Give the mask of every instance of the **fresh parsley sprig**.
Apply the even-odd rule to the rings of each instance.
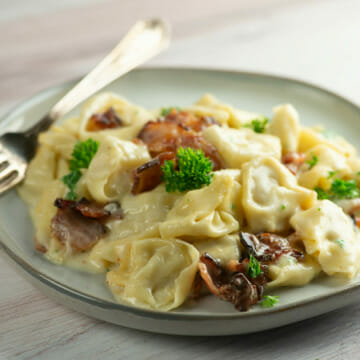
[[[279,299],[279,296],[264,295],[264,300],[262,302],[262,306],[266,308],[270,308],[274,306],[278,303]]]
[[[81,169],[87,169],[89,166],[92,159],[96,153],[100,143],[92,139],[87,139],[86,141],[78,142],[74,147],[71,158],[69,162],[70,173],[62,177],[61,179],[64,183],[69,189],[69,191],[66,196],[66,199],[71,200],[77,200],[77,195],[75,191],[76,186],[82,175]]]
[[[261,117],[263,118],[258,118],[253,120],[249,123],[245,124],[244,127],[246,127],[251,128],[254,132],[258,133],[262,133],[264,132],[269,121],[269,119],[265,117]]]
[[[311,157],[313,158],[305,162],[308,164],[309,164],[309,169],[311,169],[317,164],[319,160],[317,156],[315,155],[314,155]]]
[[[317,196],[319,200],[326,199],[332,200],[343,199],[351,199],[360,197],[360,189],[358,188],[356,180],[351,180],[335,179],[332,183],[330,189],[326,191],[319,187],[315,187],[315,191],[317,192]]]
[[[246,273],[248,274],[250,278],[255,278],[261,274],[262,272],[260,265],[260,264],[256,258],[252,255],[250,255],[249,259],[248,268]]]
[[[166,160],[164,164],[161,168],[163,172],[163,178],[167,192],[173,192],[177,191],[184,192],[188,190],[199,189],[203,186],[207,186],[212,182],[213,174],[211,173],[213,169],[213,165],[211,161],[204,153],[201,149],[197,150],[190,148],[179,148],[177,152],[177,168],[175,168],[174,160]]]

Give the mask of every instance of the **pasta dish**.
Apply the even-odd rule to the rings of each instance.
[[[289,104],[276,106],[271,120],[260,114],[243,111],[221,102],[208,93],[190,107],[171,107],[147,110],[111,93],[102,93],[87,101],[79,116],[70,118],[39,135],[39,146],[35,157],[30,163],[25,181],[17,189],[28,206],[33,223],[35,248],[51,262],[89,272],[104,274],[108,287],[118,302],[152,310],[167,311],[177,308],[190,299],[196,299],[210,293],[233,304],[238,311],[248,311],[255,303],[270,308],[282,300],[276,294],[276,288],[287,286],[304,286],[320,274],[348,279],[355,277],[360,267],[359,211],[360,207],[360,161],[353,146],[341,137],[322,128],[301,126],[296,108]]]

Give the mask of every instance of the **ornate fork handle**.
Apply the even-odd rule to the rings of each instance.
[[[47,115],[36,124],[23,133],[24,136],[33,138],[41,132],[47,130],[53,122],[71,110],[80,103],[108,84],[154,56],[169,45],[170,37],[170,31],[163,21],[155,19],[150,20],[140,21],[135,24],[121,41],[95,68],[54,105]]]

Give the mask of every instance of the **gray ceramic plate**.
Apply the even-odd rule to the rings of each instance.
[[[282,289],[276,292],[280,297],[280,301],[276,307],[267,310],[257,306],[247,313],[236,312],[231,305],[210,296],[169,313],[147,311],[115,303],[105,284],[104,275],[91,275],[51,264],[34,251],[32,239],[33,228],[25,206],[13,190],[0,198],[0,223],[1,245],[26,278],[51,298],[68,307],[93,317],[128,327],[160,333],[188,335],[212,335],[243,334],[273,328],[325,313],[357,301],[357,297],[360,293],[360,278],[347,282],[323,277],[304,287]],[[106,89],[122,94],[130,100],[149,108],[171,105],[185,106],[190,104],[206,92],[211,92],[223,101],[242,109],[270,115],[272,107],[277,104],[287,102],[292,103],[300,113],[302,123],[308,125],[320,123],[341,134],[355,145],[359,145],[360,127],[360,109],[341,97],[312,85],[293,80],[266,75],[214,70],[149,68],[134,71],[114,83]],[[45,91],[25,101],[4,118],[0,124],[1,129],[23,129],[39,119],[73,83],[69,83]]]

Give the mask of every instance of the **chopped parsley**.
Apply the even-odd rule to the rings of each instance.
[[[173,160],[166,160],[164,164],[161,168],[163,172],[163,178],[167,192],[173,192],[177,191],[184,192],[188,190],[199,189],[203,186],[208,186],[212,182],[213,174],[211,173],[213,169],[213,165],[211,161],[204,153],[201,149],[195,150],[191,148],[179,148],[177,155],[177,165],[176,169]]]
[[[360,197],[360,190],[357,186],[356,180],[349,180],[335,179],[332,183],[330,189],[326,191],[318,187],[314,189],[317,193],[317,196],[319,200],[326,199],[334,200],[337,199],[351,199]]]
[[[360,176],[360,171],[355,174],[358,176]]]
[[[286,209],[286,205],[284,204],[282,204],[281,209],[281,210],[285,210]]]
[[[70,189],[66,196],[66,199],[71,200],[77,200],[77,195],[75,191],[76,186],[82,175],[81,169],[87,169],[89,166],[92,159],[96,153],[98,149],[99,143],[91,139],[87,139],[86,141],[79,142],[75,145],[72,153],[72,157],[69,162],[70,173],[62,177],[63,183]]]
[[[246,127],[251,128],[254,132],[258,133],[262,133],[265,131],[266,125],[267,125],[269,121],[268,118],[264,117],[256,119],[255,119],[251,121],[251,122],[244,125]]]
[[[339,244],[339,247],[343,249],[345,246],[345,241],[341,239],[337,239],[336,241],[335,239],[335,242],[338,246]]]
[[[317,156],[315,155],[313,155],[311,160],[306,161],[307,164],[309,164],[309,168],[311,169],[317,164],[319,160]]]
[[[321,211],[321,208],[318,208],[318,211]]]
[[[168,115],[172,112],[172,110],[180,111],[182,110],[178,107],[174,107],[175,106],[171,107],[163,108],[162,107],[160,115],[164,117]]]
[[[250,255],[248,266],[248,268],[246,274],[248,274],[250,278],[256,278],[262,271],[260,265],[260,264],[256,258],[252,255]]]
[[[278,303],[279,299],[279,296],[264,295],[264,300],[262,302],[262,306],[266,308],[269,308],[274,306]]]
[[[231,210],[232,208],[234,211],[235,206],[232,202],[231,206]]]
[[[330,179],[334,177],[339,171],[340,170],[335,170],[337,171],[329,171],[328,179]]]
[[[329,195],[324,190],[319,187],[315,187],[314,189],[317,194],[317,198],[320,200],[329,199]]]

